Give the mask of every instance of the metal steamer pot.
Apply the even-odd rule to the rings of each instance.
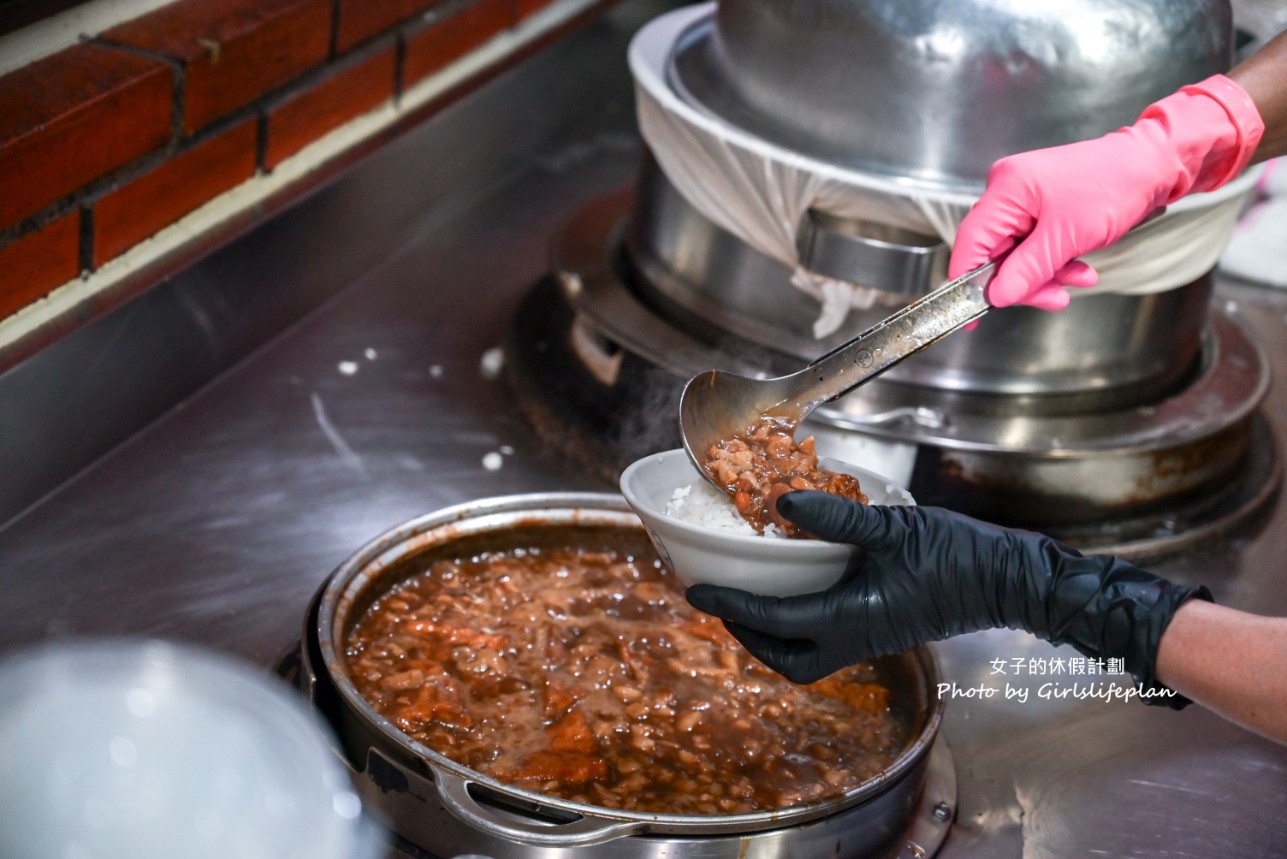
[[[303,681],[312,700],[336,729],[344,758],[368,809],[401,837],[438,856],[481,852],[500,859],[519,857],[648,857],[921,856],[931,855],[946,836],[955,800],[955,775],[946,743],[936,740],[944,708],[935,691],[939,675],[934,657],[924,648],[888,660],[880,667],[893,699],[915,715],[910,741],[889,768],[851,791],[823,803],[755,813],[706,816],[621,811],[563,800],[506,784],[463,766],[411,739],[372,708],[346,676],[343,637],[365,607],[387,587],[418,570],[405,563],[421,553],[477,537],[502,536],[515,529],[604,526],[638,532],[643,526],[618,495],[587,493],[552,493],[501,497],[462,504],[404,523],[367,544],[334,572],[317,595],[304,634]]]
[[[741,130],[794,152],[859,173],[899,180],[911,191],[981,194],[990,163],[1007,154],[1094,137],[1133,122],[1143,107],[1183,85],[1228,69],[1233,57],[1232,13],[1227,0],[1080,0],[1054,5],[961,0],[722,0],[679,39],[668,62],[667,79],[679,97]],[[812,212],[799,227],[797,242],[804,269],[868,286],[875,306],[851,311],[843,328],[822,342],[811,335],[818,305],[790,285],[790,271],[714,225],[688,203],[653,163],[646,163],[639,179],[628,244],[640,295],[675,321],[714,342],[742,342],[807,360],[845,341],[937,285],[945,276],[948,248],[938,237],[914,234],[893,223],[863,222]],[[857,394],[889,399],[880,389],[905,388],[892,399],[951,400],[953,408],[979,413],[1084,414],[1155,401],[1186,381],[1200,350],[1211,283],[1204,277],[1152,295],[1080,295],[1060,314],[1013,307],[987,315],[973,336],[953,339],[906,362]]]
[[[951,395],[954,408],[981,414],[1055,415],[1094,412],[1155,401],[1189,380],[1200,353],[1212,287],[1209,275],[1181,287],[1147,295],[1100,294],[1079,297],[1058,314],[1018,306],[988,313],[971,336],[951,337],[893,368],[850,397],[884,401],[934,402]],[[840,329],[826,338],[816,339],[811,330],[819,310],[816,301],[791,285],[791,270],[717,226],[691,206],[650,158],[646,160],[639,176],[632,217],[625,238],[635,291],[659,312],[703,341],[715,343],[735,354],[757,355],[774,370],[810,361],[858,335],[939,283],[928,275],[912,287],[904,280],[893,281],[885,299],[866,309],[851,309]]]

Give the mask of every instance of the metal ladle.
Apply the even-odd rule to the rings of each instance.
[[[718,370],[706,371],[688,380],[680,399],[680,427],[684,447],[699,472],[710,482],[723,490],[703,466],[708,452],[714,445],[743,432],[765,416],[785,417],[794,429],[818,406],[848,392],[987,312],[985,291],[995,272],[996,262],[991,262],[936,289],[796,372],[776,378],[753,379]]]

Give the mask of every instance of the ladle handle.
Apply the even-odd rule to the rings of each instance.
[[[985,297],[985,290],[995,273],[996,262],[990,263],[947,283],[815,361],[794,375],[799,379],[799,392],[793,399],[804,415],[822,403],[840,396],[987,312],[990,307]]]

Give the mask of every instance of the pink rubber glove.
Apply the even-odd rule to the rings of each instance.
[[[1076,257],[1111,245],[1148,216],[1190,192],[1214,190],[1239,174],[1249,164],[1265,126],[1248,93],[1229,78],[1219,75],[1182,89],[1146,108],[1136,123],[1099,138],[1000,158],[990,169],[984,193],[959,226],[949,267],[949,278],[958,277],[1009,251],[988,290],[988,300],[996,307],[1024,304],[1050,310],[1066,308],[1070,298],[1064,287],[1091,287],[1098,281],[1098,273]]]

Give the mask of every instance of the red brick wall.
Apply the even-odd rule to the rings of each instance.
[[[223,192],[255,176],[265,174],[310,143],[352,119],[397,98],[399,93],[549,4],[550,0],[180,0],[0,78],[0,321],[78,275],[90,273]]]

